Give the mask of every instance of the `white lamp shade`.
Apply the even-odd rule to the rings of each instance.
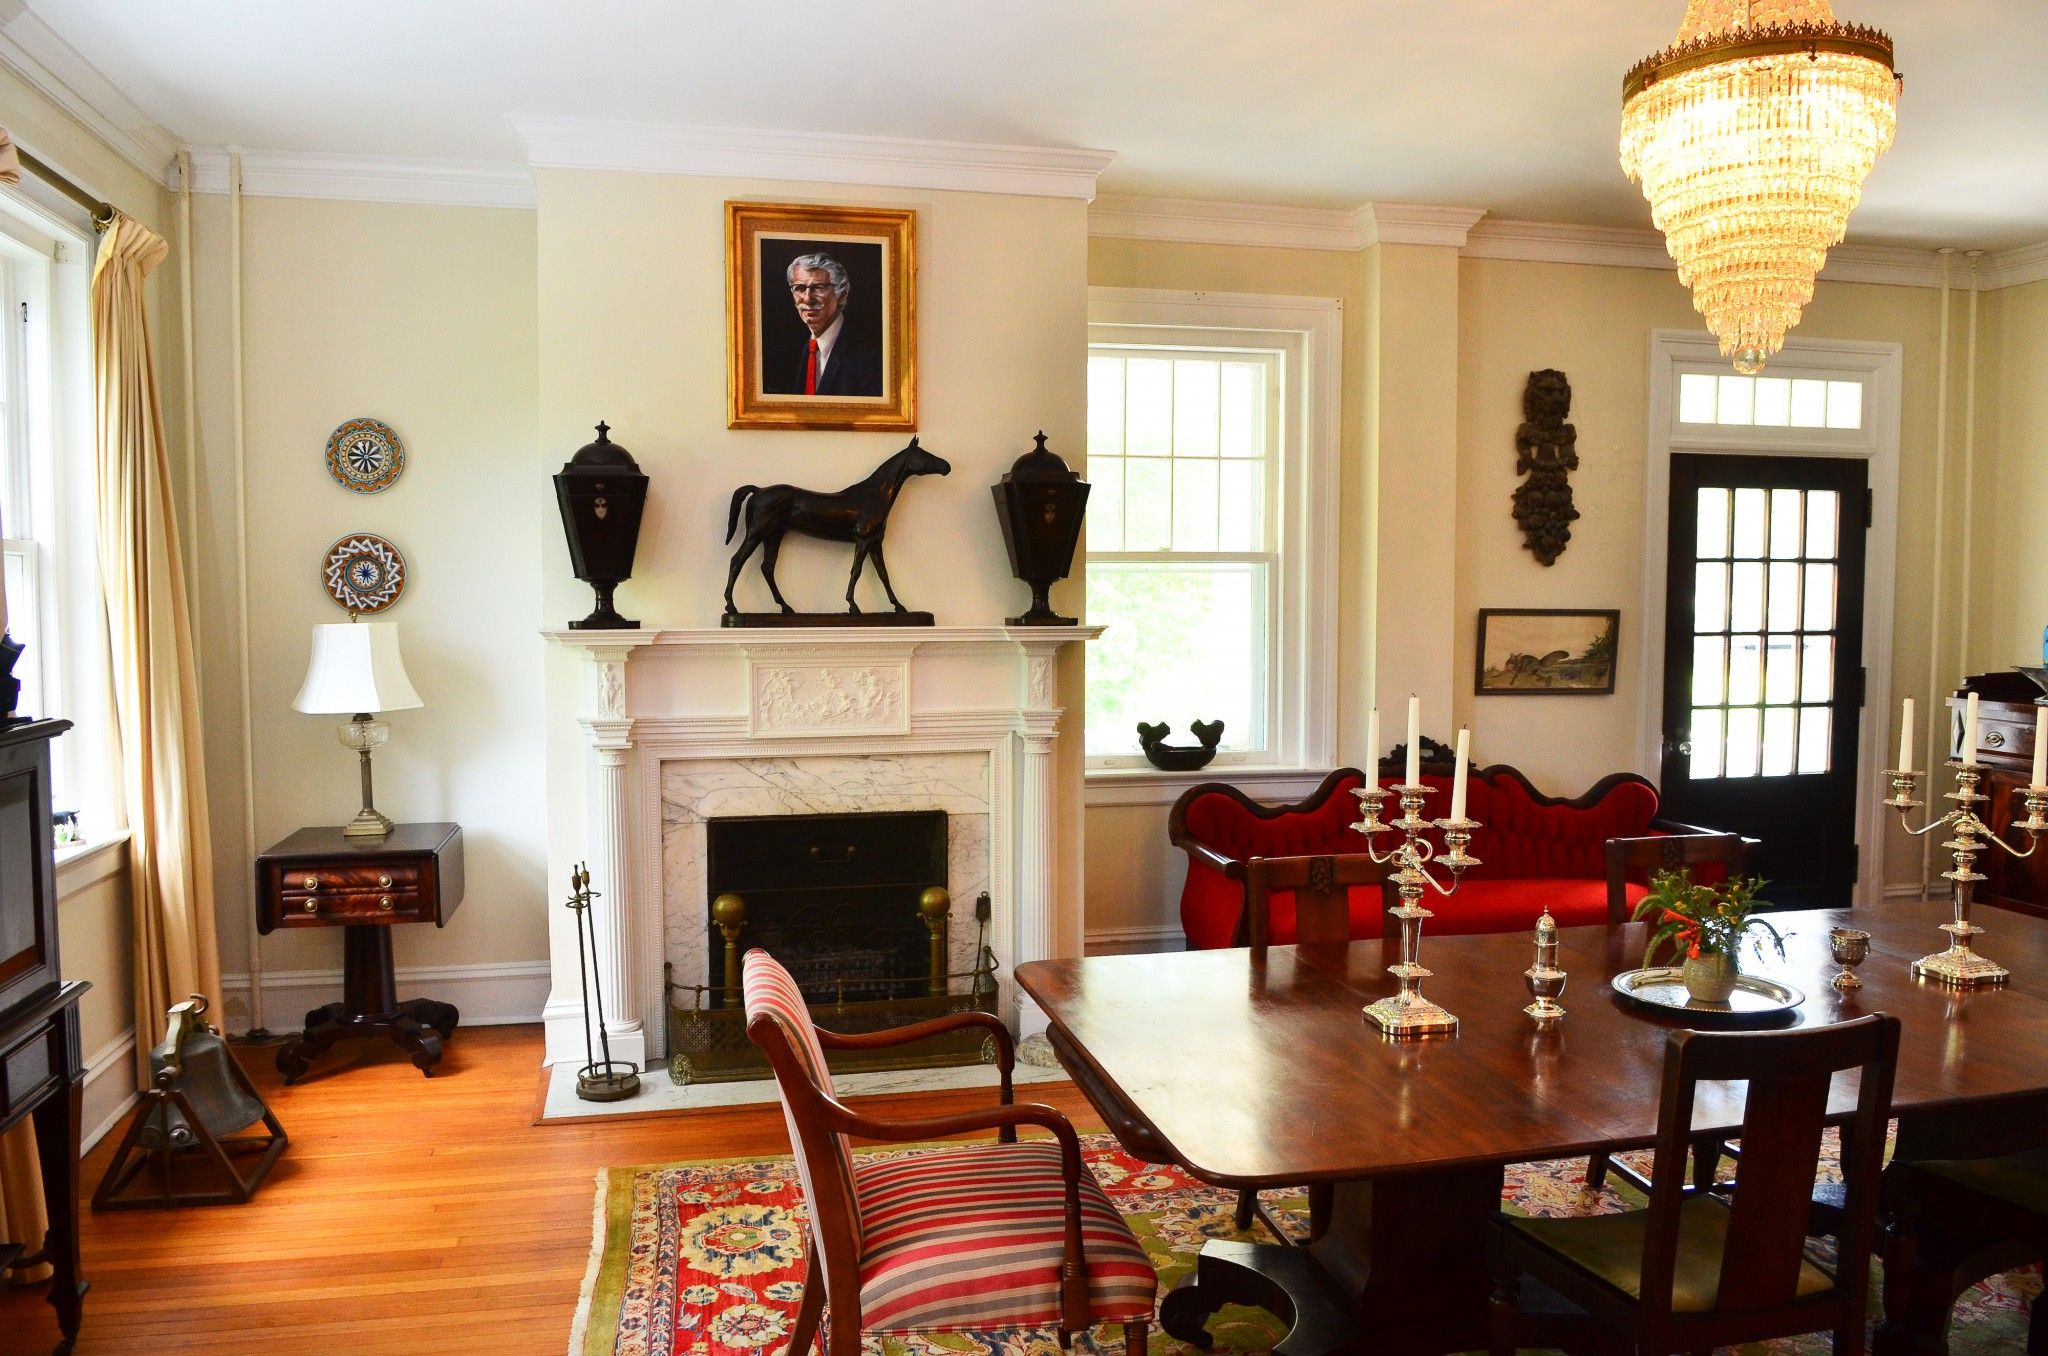
[[[400,653],[397,628],[390,622],[358,622],[315,625],[311,658],[305,681],[292,705],[300,712],[322,714],[355,714],[415,708],[424,705],[407,676]]]

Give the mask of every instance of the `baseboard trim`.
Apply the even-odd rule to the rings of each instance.
[[[552,966],[546,961],[396,968],[400,997],[429,996],[458,1007],[464,1027],[538,1023],[548,997]],[[305,1013],[340,998],[343,972],[335,969],[266,972],[262,980],[266,1027],[272,1031],[300,1030]],[[223,1026],[234,1035],[249,1031],[249,977],[245,972],[222,975]]]
[[[81,1155],[88,1152],[104,1137],[118,1127],[141,1096],[135,1085],[133,1058],[136,1045],[136,1031],[131,1028],[105,1045],[88,1059],[83,1082],[81,1123],[86,1127],[81,1140]]]
[[[1185,950],[1185,938],[1180,924],[1120,928],[1090,929],[1084,935],[1084,954],[1089,956],[1175,952]]]

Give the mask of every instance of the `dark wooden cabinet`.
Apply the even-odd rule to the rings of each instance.
[[[2010,671],[1973,676],[1949,701],[1951,712],[1950,757],[1962,756],[1962,708],[1969,692],[1979,695],[1978,746],[1974,759],[1986,769],[1982,790],[1990,799],[1981,812],[1990,829],[2024,851],[2028,841],[2025,832],[2011,833],[2011,826],[2026,815],[2022,795],[2031,775],[2039,689],[2022,674]],[[2048,834],[2044,834],[2042,849],[2021,860],[1993,847],[1978,857],[1978,868],[1986,877],[1974,896],[1978,901],[2048,919]],[[1938,796],[1950,788],[1939,775],[1932,799],[1947,808]]]
[[[460,1018],[456,1007],[427,998],[397,1000],[390,927],[415,921],[444,926],[463,896],[462,830],[453,823],[399,824],[383,837],[347,837],[339,827],[303,828],[260,855],[256,865],[258,928],[265,935],[279,928],[344,927],[344,999],[309,1012],[301,1035],[280,1048],[276,1065],[290,1083],[305,1073],[312,1058],[347,1036],[385,1036],[411,1054],[414,1064],[430,1077]]]
[[[53,1267],[48,1299],[57,1313],[65,1351],[78,1334],[87,1285],[80,1274],[78,1239],[79,1156],[83,1078],[77,1004],[90,985],[61,979],[50,786],[50,742],[70,727],[68,722],[48,720],[0,725],[0,1134],[33,1117],[49,1228],[38,1250],[0,1240],[0,1266],[20,1263],[28,1251]]]

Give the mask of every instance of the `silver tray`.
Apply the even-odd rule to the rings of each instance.
[[[1617,974],[1610,982],[1616,994],[1651,1010],[1704,1023],[1734,1025],[1768,1020],[1791,1011],[1805,1001],[1803,992],[1771,979],[1745,973],[1737,976],[1735,989],[1726,1003],[1711,1003],[1695,1000],[1685,988],[1680,967],[1650,967]]]

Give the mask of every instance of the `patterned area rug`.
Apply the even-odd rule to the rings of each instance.
[[[791,1159],[775,1158],[620,1168],[599,1173],[592,1261],[569,1345],[569,1356],[756,1356],[783,1351],[801,1293],[804,1208]],[[1234,1192],[1205,1185],[1176,1170],[1141,1163],[1120,1150],[1111,1136],[1084,1136],[1084,1157],[1158,1266],[1162,1294],[1190,1271],[1205,1239],[1233,1237]],[[2024,1350],[2027,1304],[2042,1285],[2037,1271],[1998,1276],[1968,1293],[1957,1307],[1951,1347],[1956,1356]],[[1592,1191],[1584,1185],[1584,1159],[1511,1167],[1503,1200],[1510,1211],[1544,1217],[1596,1213],[1642,1204],[1628,1187]],[[867,1351],[890,1356],[1058,1356],[1056,1334],[1049,1330],[995,1330],[869,1341]],[[1282,1334],[1276,1320],[1261,1311],[1230,1306],[1210,1322],[1220,1352],[1265,1352]],[[1830,1349],[1825,1334],[1739,1349],[1771,1356],[1805,1356]],[[1106,1327],[1075,1340],[1076,1353],[1121,1353],[1121,1329]],[[1194,1350],[1154,1329],[1152,1356]],[[1281,1203],[1291,1225],[1305,1229],[1305,1200]],[[864,1153],[917,1153],[899,1149]]]

